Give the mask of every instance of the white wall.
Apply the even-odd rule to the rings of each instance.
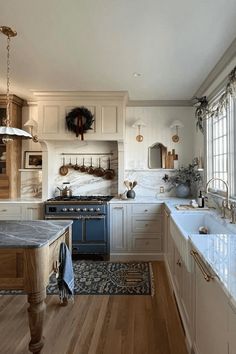
[[[179,165],[185,165],[191,162],[193,158],[194,146],[193,147],[194,128],[194,111],[192,107],[127,107],[126,112],[126,126],[125,149],[125,169],[148,169],[148,147],[157,142],[163,143],[167,148],[169,152],[174,148],[179,157]],[[176,143],[172,142],[171,136],[175,134],[175,130],[169,128],[172,122],[177,119],[184,123],[184,127],[179,129],[180,142]],[[145,137],[142,143],[137,142],[135,138],[137,134],[137,128],[132,128],[132,124],[140,117],[146,124],[146,127],[141,127],[141,134]]]
[[[162,179],[165,173],[169,174],[173,172],[169,170],[161,169],[148,169],[148,147],[157,142],[164,144],[167,147],[168,151],[175,150],[179,157],[179,166],[191,163],[193,158],[197,152],[194,148],[195,123],[194,114],[194,109],[191,107],[127,107],[126,112],[126,125],[125,150],[125,179],[132,181],[136,180],[139,183],[135,189],[137,196],[151,196],[155,197],[170,196],[174,196],[174,189],[170,190],[168,185],[166,185]],[[174,143],[171,138],[175,133],[175,129],[170,129],[171,123],[176,119],[180,120],[185,126],[179,130],[180,142]],[[135,140],[137,133],[137,128],[132,128],[132,124],[139,118],[146,123],[146,127],[141,127],[141,133],[144,137],[144,141],[140,143]],[[160,187],[164,187],[164,195],[160,193]]]

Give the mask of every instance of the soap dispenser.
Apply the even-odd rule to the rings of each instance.
[[[204,196],[202,194],[201,190],[200,190],[198,198],[198,207],[200,208],[204,208]]]

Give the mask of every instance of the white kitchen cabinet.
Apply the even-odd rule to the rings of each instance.
[[[215,278],[211,279],[208,282],[204,277],[203,272],[210,273],[199,254],[196,254],[197,259],[194,263],[195,290],[194,292],[195,296],[194,303],[195,308],[194,335],[194,349],[196,354],[228,354],[228,324],[227,315],[228,305],[226,296],[222,288]]]
[[[229,303],[228,306],[228,311],[229,329],[228,345],[229,347],[229,354],[236,354],[236,309],[233,305]]]
[[[162,220],[163,216],[162,211],[162,204],[141,204],[136,203],[127,206],[127,216],[129,221],[127,224],[127,230],[129,249],[134,252],[141,253],[162,253]]]
[[[43,204],[41,203],[37,204],[26,204],[22,206],[22,220],[38,220],[43,219]]]
[[[126,230],[127,216],[126,218],[127,211],[127,207],[126,205],[116,204],[112,204],[110,207],[110,249],[111,253],[119,253],[126,252],[128,251],[127,238]]]
[[[125,122],[125,107],[127,99],[127,92],[118,92],[66,92],[62,93],[58,92],[51,93],[47,92],[34,92],[38,102],[38,135],[41,140],[64,140],[79,139],[75,137],[75,133],[68,131],[65,119],[67,114],[74,108],[83,106],[90,110],[94,117],[94,122],[90,130],[85,133],[85,140],[120,140],[124,138]]]
[[[0,220],[21,220],[22,216],[22,206],[19,204],[14,204],[0,203]]]
[[[115,255],[121,253],[126,254],[127,257],[132,256],[137,256],[142,257],[146,256],[152,259],[154,259],[163,252],[162,243],[162,224],[163,220],[162,209],[162,204],[124,203],[110,204],[110,228],[111,250],[111,254]]]
[[[43,217],[42,203],[0,203],[0,220],[35,220],[42,219]]]
[[[173,289],[178,307],[179,312],[185,331],[187,347],[191,349],[192,343],[192,328],[193,324],[192,315],[192,273],[188,270],[186,265],[175,242],[175,236],[172,232],[176,231],[172,228],[170,228],[170,216],[168,211],[164,210],[164,233],[165,255],[166,265],[168,270],[168,274],[170,279],[170,283]]]

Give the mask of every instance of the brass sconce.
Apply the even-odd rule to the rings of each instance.
[[[136,137],[137,142],[142,142],[144,138],[142,134],[141,136],[141,127],[145,127],[147,125],[140,119],[137,120],[137,122],[136,120],[132,126],[134,128],[138,127],[138,135]]]
[[[37,122],[33,119],[29,119],[24,125],[25,127],[29,127],[30,135],[31,133],[33,142],[37,143],[39,140],[37,135],[35,133],[34,135],[34,130],[38,131],[37,130],[38,125]]]
[[[184,126],[182,122],[178,120],[176,120],[172,122],[170,126],[171,129],[175,128],[176,129],[176,133],[172,136],[172,141],[176,143],[179,142],[179,128],[183,128]]]

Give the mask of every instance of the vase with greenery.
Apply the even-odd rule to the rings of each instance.
[[[178,169],[174,170],[173,175],[170,176],[167,174],[164,175],[163,180],[170,185],[170,189],[175,188],[177,198],[178,197],[185,198],[189,196],[191,191],[191,186],[194,184],[198,184],[202,181],[202,177],[200,173],[197,169],[197,164],[195,163],[191,163],[193,164],[190,164],[186,167],[181,167]]]

